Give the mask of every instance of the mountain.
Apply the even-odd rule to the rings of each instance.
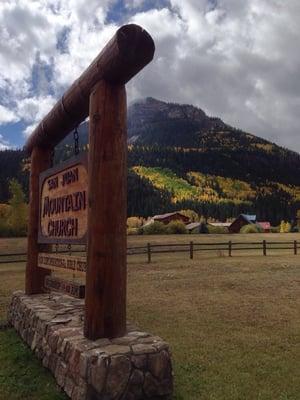
[[[130,106],[128,112],[128,131],[129,143],[148,145],[156,144],[162,146],[189,147],[200,147],[205,133],[210,132],[214,129],[226,129],[226,126],[220,119],[208,117],[202,110],[192,106],[187,105],[169,104],[152,98],[148,98],[143,101],[137,102]]]
[[[242,212],[257,213],[260,220],[268,220],[277,225],[281,219],[294,219],[297,210],[300,206],[300,155],[254,135],[228,125],[219,118],[209,116],[202,110],[191,105],[168,103],[150,98],[131,104],[128,109],[128,142],[129,146],[128,159],[129,172],[128,185],[128,214],[146,216],[178,209],[191,208],[203,216],[223,220],[233,217]],[[68,137],[57,151],[57,159],[68,158],[73,152],[73,138]],[[88,139],[88,126],[85,122],[79,127],[81,145],[84,149]]]
[[[148,98],[144,100],[134,103],[128,108],[128,129],[129,143],[143,144],[150,145],[156,144],[161,146],[194,147],[201,147],[205,134],[208,134],[214,130],[224,130],[228,127],[221,119],[209,117],[200,109],[190,105],[181,105],[173,103],[166,103],[152,98]]]
[[[211,174],[231,177],[248,181],[263,182],[267,180],[280,182],[285,184],[300,185],[300,155],[254,135],[235,128],[225,123],[219,118],[207,116],[204,111],[191,105],[182,105],[174,103],[168,103],[151,98],[133,103],[128,109],[128,129],[129,159],[130,165],[136,165],[137,162],[147,166],[167,167],[182,173],[195,169],[200,172]],[[57,147],[58,159],[68,156],[73,150],[73,139],[71,134]],[[86,121],[79,127],[80,143],[84,147],[88,141],[88,125]],[[153,157],[163,153],[163,157],[154,162]]]
[[[300,185],[300,155],[295,152],[288,150],[266,140],[232,127],[224,123],[221,119],[207,116],[202,110],[193,106],[162,102],[149,97],[145,101],[137,102],[128,109],[128,131],[129,143],[137,147],[162,147],[169,148],[171,153],[177,153],[168,157],[172,167],[185,172],[195,168],[200,172],[243,179],[247,181],[276,181],[289,184]],[[158,166],[163,166],[160,159]],[[180,153],[189,154],[184,157]],[[148,162],[145,154],[145,162]],[[178,166],[178,156],[180,161]]]
[[[235,216],[241,212],[255,212],[260,220],[268,220],[277,225],[281,219],[294,219],[298,208],[300,208],[300,155],[252,134],[230,126],[218,118],[209,116],[202,110],[194,106],[163,102],[152,98],[148,98],[130,105],[128,113],[129,165],[132,173],[169,197],[164,197],[159,201],[156,196],[155,204],[159,209],[152,207],[154,211],[166,211],[171,209],[192,208],[202,215],[222,220]],[[139,205],[138,200],[135,209],[132,195],[132,214],[141,214],[143,210]],[[145,201],[150,209],[151,199]]]
[[[254,135],[230,126],[218,118],[209,116],[202,110],[191,105],[168,103],[150,98],[131,104],[128,109],[128,215],[148,216],[169,211],[190,208],[204,216],[222,220],[233,217],[242,212],[257,213],[259,220],[268,220],[277,225],[281,219],[294,219],[297,211],[300,207],[300,155]],[[55,162],[69,158],[74,152],[73,135],[71,134],[56,147]],[[78,129],[81,150],[87,150],[88,134],[88,123],[84,122]],[[7,201],[5,189],[0,198],[0,202]],[[0,166],[4,154],[0,152]],[[4,181],[0,174],[0,184]]]

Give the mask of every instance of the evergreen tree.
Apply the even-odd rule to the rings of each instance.
[[[11,196],[9,200],[10,209],[8,217],[8,225],[15,234],[16,236],[20,236],[25,235],[27,230],[28,212],[28,207],[25,201],[25,194],[20,183],[16,179],[12,179],[9,183],[9,190]]]

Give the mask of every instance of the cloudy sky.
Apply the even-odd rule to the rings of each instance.
[[[221,117],[225,122],[300,152],[299,128],[300,118],[300,0],[292,0],[88,0],[0,0],[0,149],[11,147],[21,147],[35,125],[48,111],[65,90],[94,59],[119,26],[131,22],[139,24],[148,30],[156,42],[155,60],[128,84],[128,101],[150,96],[163,100],[197,105],[210,115]]]

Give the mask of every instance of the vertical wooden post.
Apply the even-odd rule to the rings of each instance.
[[[266,240],[263,240],[263,255],[265,256],[267,255],[266,251],[267,253]]]
[[[28,295],[42,293],[44,290],[44,277],[52,272],[48,270],[38,267],[38,251],[47,251],[51,245],[38,245],[38,230],[40,206],[39,179],[39,174],[51,166],[51,156],[52,148],[43,149],[45,148],[34,147],[31,154],[31,163],[29,197],[30,197],[28,230],[27,253],[26,275],[25,282],[25,293]]]
[[[295,239],[294,244],[294,255],[297,255],[297,242]]]
[[[86,337],[93,340],[102,337],[116,337],[124,335],[126,331],[126,283],[127,278],[126,253],[127,179],[127,143],[126,120],[126,93],[124,85],[113,85],[101,80],[94,88],[90,97],[89,156],[88,172],[89,178],[88,240],[85,309],[85,319],[84,332]]]
[[[147,243],[147,249],[148,263],[151,263],[151,244],[149,243]]]
[[[228,256],[231,257],[232,255],[232,241],[229,241],[228,244]]]
[[[190,259],[193,259],[193,241],[190,241]]]

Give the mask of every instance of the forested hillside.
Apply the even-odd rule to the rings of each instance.
[[[146,198],[147,207],[155,213],[157,205],[162,212],[179,209],[192,209],[201,215],[223,221],[243,213],[256,213],[259,220],[270,220],[273,224],[277,224],[283,219],[293,220],[300,203],[300,187],[272,182],[253,184],[240,180],[205,174],[199,172],[191,171],[179,176],[169,169],[154,167],[137,166],[130,169],[131,180],[135,180],[134,187],[139,185],[139,192],[131,192],[131,215],[143,215],[143,202],[140,201],[140,197]],[[161,192],[161,196],[149,197],[149,192],[155,191]]]
[[[254,135],[229,126],[218,118],[208,116],[201,110],[193,106],[161,102],[152,98],[131,105],[128,112],[129,152],[129,165],[137,176],[136,180],[140,180],[169,195],[169,199],[161,198],[161,211],[170,210],[164,204],[170,202],[173,209],[192,208],[202,215],[224,220],[243,212],[257,213],[259,220],[269,220],[275,225],[282,219],[293,219],[300,204],[300,155]],[[132,212],[136,208],[141,213],[138,202],[134,207],[134,196],[131,200]]]
[[[218,118],[208,116],[201,110],[193,106],[161,102],[151,98],[130,105],[128,112],[128,141],[129,145],[128,162],[128,215],[146,216],[178,209],[189,208],[193,209],[203,216],[223,220],[234,217],[241,212],[257,213],[259,220],[269,220],[275,225],[282,219],[293,219],[300,204],[300,155],[261,138],[229,126]],[[27,191],[27,178],[22,169],[21,160],[25,157],[21,151],[5,151],[0,153],[0,202],[7,201],[8,191],[7,182],[10,177],[16,177]],[[73,154],[73,139],[71,134],[56,149],[55,161],[65,160]],[[79,128],[80,145],[82,150],[87,150],[88,126],[85,122]]]
[[[0,203],[6,203],[10,197],[9,186],[9,181],[14,178],[21,184],[24,190],[28,193],[28,184],[29,176],[28,171],[25,171],[26,167],[25,168],[26,163],[24,162],[25,158],[24,152],[20,150],[5,150],[0,152]]]

